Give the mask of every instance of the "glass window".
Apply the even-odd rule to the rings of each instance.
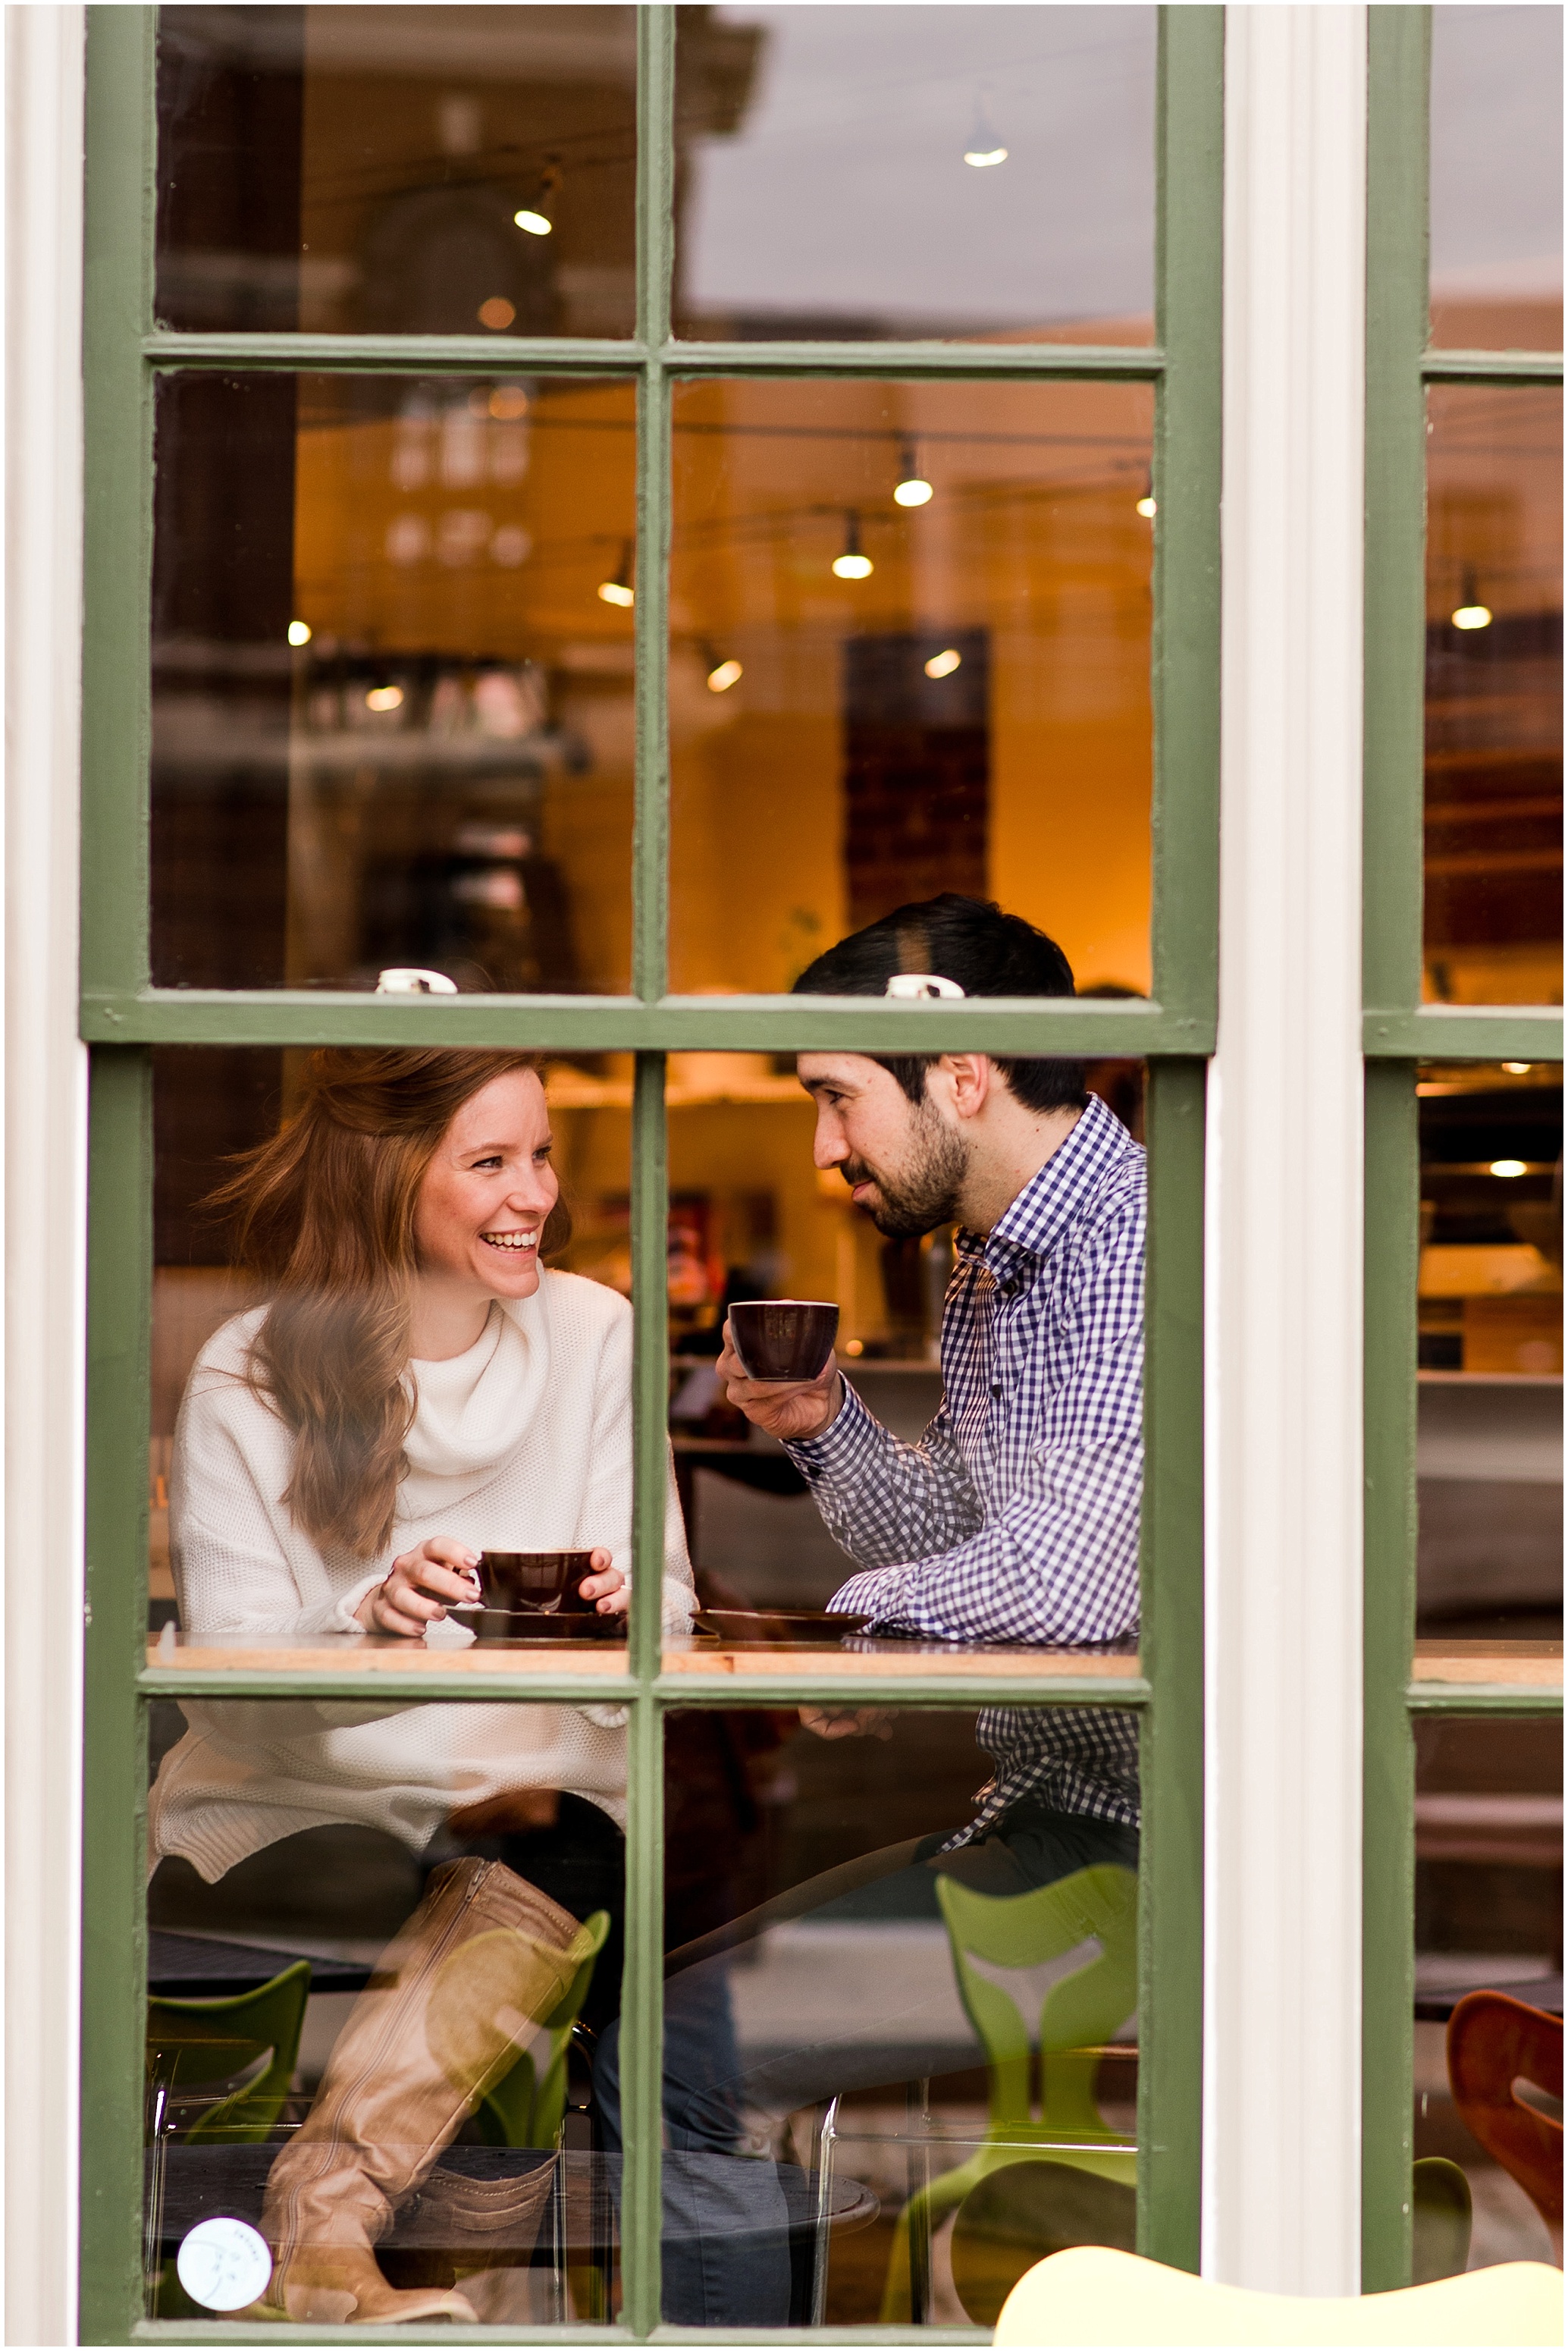
[[[1429,392],[1426,750],[1425,984],[1427,999],[1447,1002],[1562,1002],[1562,392],[1556,389],[1437,385]]]
[[[1563,1403],[1562,1081],[1556,1065],[1448,1065],[1425,1068],[1418,1084],[1421,1144],[1418,1631],[1429,1646],[1485,1643],[1489,1654],[1561,1654],[1563,1592]]]
[[[1131,2244],[1139,2189],[1164,2252],[1197,2258],[1187,2180],[1199,2086],[1178,2055],[1153,2082],[1146,2174],[1136,2141],[1141,1708],[1169,1711],[1170,1803],[1191,1813],[1190,1680],[1140,1654],[1145,1062],[1085,1059],[1108,1040],[1169,1053],[1168,1296],[1193,1272],[1197,1063],[1211,1011],[1212,940],[1173,932],[1168,1005],[1151,1003],[1154,531],[1179,602],[1171,772],[1209,738],[1218,637],[1203,524],[1155,514],[1155,402],[1169,388],[1196,483],[1217,480],[1218,425],[1190,333],[1154,354],[1155,99],[1188,247],[1171,279],[1216,292],[1220,57],[1211,15],[1168,24],[1160,88],[1153,9],[199,8],[95,16],[92,250],[130,287],[154,254],[151,313],[107,316],[89,382],[95,446],[150,402],[152,432],[105,473],[89,617],[101,762],[83,933],[103,947],[88,992],[96,1168],[141,1170],[94,1194],[93,1360],[151,1369],[93,1388],[89,1770],[138,1835],[150,1750],[149,1979],[86,2000],[84,2070],[113,2108],[84,2145],[86,2325],[116,2341],[141,2319],[649,2329],[674,2320],[988,2325],[1018,2272],[1056,2243]],[[1071,1247],[1009,1240],[931,1144],[921,1061],[841,1052],[883,1086],[887,1134],[824,1152],[782,998],[824,950],[904,902],[1001,904],[1034,1012],[949,1006],[919,1037],[984,1035],[953,1085],[1026,1085],[1032,1165],[1086,1162],[1082,1321],[1051,1286]],[[760,1332],[810,1344],[880,1473],[787,1446],[723,1351]],[[966,381],[896,379],[779,377],[779,337],[952,340]],[[92,1950],[139,1949],[143,1881],[110,1813],[88,1864]],[[1145,1939],[1191,1952],[1201,1891],[1176,1869],[1152,1892]],[[1213,813],[1199,787],[1164,879],[1207,904]],[[883,975],[829,1033],[885,1046],[895,1020]],[[156,187],[108,86],[156,99]],[[1202,1565],[1179,1509],[1158,1556],[1174,1603]],[[1019,344],[1123,345],[1080,383]],[[727,339],[694,380],[660,321],[668,273],[677,335]],[[141,2192],[142,2273],[105,2251]],[[152,519],[150,610],[133,575],[143,515]],[[673,2094],[658,2127],[661,2001]],[[1129,998],[1122,1026],[1074,997]]]
[[[160,172],[156,312],[175,329],[408,334],[630,335],[634,319],[635,11],[628,6],[181,6],[159,10],[158,82]]]
[[[1153,392],[1144,386],[729,381],[676,387],[671,607],[672,981],[679,992],[785,990],[821,949],[850,930],[945,888],[999,900],[1058,938],[1082,987],[1145,994],[1149,985]]]
[[[1560,2262],[1561,2147],[1548,2136],[1561,2111],[1563,1789],[1561,1725],[1549,1719],[1455,1718],[1425,1719],[1416,1725],[1414,2280],[1515,2261]]]
[[[1018,1740],[1135,1755],[1135,1720],[1114,1710],[805,1708],[675,1711],[666,1718],[664,2318],[686,2325],[991,2325],[1022,2270],[1068,2243],[1133,2246],[1136,2171],[1138,1834],[1117,1820],[1065,1819],[1043,1795],[953,1847],[987,1813],[974,1791]],[[601,2055],[600,2080],[614,2107],[614,2048]]]
[[[1561,350],[1563,338],[1563,27],[1560,9],[1540,6],[1448,5],[1432,8],[1430,281],[1433,342],[1449,348]]]
[[[1137,6],[744,6],[680,9],[676,123],[686,183],[678,215],[676,313],[682,334],[727,339],[1151,341],[1153,338],[1155,10]]]
[[[155,1154],[148,1628],[152,1661],[175,1670],[298,1666],[371,1677],[424,1667],[524,1674],[573,1666],[615,1680],[626,1672],[624,1616],[599,1614],[580,1595],[595,1549],[620,1572],[629,1565],[632,1504],[630,1385],[629,1123],[597,1058],[535,1065],[523,1054],[174,1047],[154,1054]],[[427,1629],[378,1605],[374,1589],[400,1560],[438,1608]],[[685,1628],[684,1533],[671,1509],[672,1621]],[[531,1594],[507,1589],[517,1560],[536,1555],[556,1583]],[[465,1280],[474,1296],[466,1322],[443,1319]],[[310,1498],[298,1486],[307,1457],[317,1465]],[[412,1219],[415,1266],[396,1240]],[[350,1502],[375,1490],[381,1497],[366,1518]],[[476,1555],[481,1589],[462,1590]]]
[[[635,392],[625,382],[209,373],[159,380],[152,659],[152,969],[160,986],[374,987],[383,968],[430,969],[469,989],[619,992],[629,970],[633,743],[629,561],[632,541]]]
[[[1027,1280],[997,1241],[1006,1291],[994,1329],[984,1304],[991,1261],[962,1227],[957,1191],[940,1196],[941,1168],[899,1076],[865,1055],[672,1055],[668,1077],[671,1434],[688,1541],[705,1600],[689,1641],[671,1647],[665,1670],[695,1675],[781,1669],[881,1677],[1032,1672],[1098,1682],[1137,1674],[1136,1503],[1142,1453],[1135,1386],[1124,1392],[1079,1322],[1057,1331],[1050,1275]],[[1093,1098],[1073,1143],[1143,1182],[1141,1063],[1024,1063],[1030,1081],[1072,1102]],[[1087,1478],[1108,1501],[1088,1575],[1096,1595],[1081,1614],[1059,1586],[1056,1615],[1044,1604],[1037,1558],[1027,1567],[1005,1549],[1014,1513],[1026,1512],[1041,1556],[1064,1561],[1079,1520],[1031,1483],[1044,1464],[1046,1477]],[[819,1378],[855,1444],[848,1469],[786,1448],[799,1427],[766,1383]],[[926,1562],[920,1591],[878,1628],[872,1598],[842,1588],[892,1560]],[[1012,1400],[989,1459],[970,1435],[979,1402],[976,1343],[991,1365],[986,1395]],[[1103,1421],[1097,1446],[1066,1435],[1092,1387]],[[899,1064],[915,1087],[932,1085],[919,1063]],[[857,1109],[841,1110],[839,1086],[868,1097]],[[1131,1513],[1108,1499],[1131,1477]],[[1141,1361],[1141,1327],[1127,1341]]]
[[[625,1730],[567,1708],[492,1704],[437,1707],[190,1700],[152,1708],[146,2044],[145,2264],[147,2316],[327,2325],[459,2321],[520,2325],[607,2319],[619,2304],[618,2172],[593,2142],[591,2077],[595,2042],[619,2012],[624,1921]]]

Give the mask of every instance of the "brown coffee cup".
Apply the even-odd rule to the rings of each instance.
[[[830,1360],[839,1321],[839,1307],[835,1302],[790,1300],[764,1300],[732,1302],[727,1311],[735,1348],[750,1379],[761,1382],[810,1382],[819,1377]]]
[[[582,1579],[592,1573],[591,1551],[520,1552],[485,1550],[480,1556],[480,1596],[486,1609],[514,1612],[592,1614],[592,1603],[581,1601],[578,1588]]]

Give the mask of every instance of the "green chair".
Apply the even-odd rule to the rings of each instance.
[[[611,1914],[601,1909],[589,1916],[580,1931],[584,1956],[559,2002],[540,2023],[549,2039],[542,2067],[537,2067],[532,2054],[525,2051],[507,2073],[483,2095],[476,2120],[486,2145],[521,2148],[555,2148],[559,2143],[567,2105],[567,2064],[571,2039],[600,1954],[610,1931]]]
[[[149,1999],[146,2027],[146,2133],[150,2152],[143,2223],[143,2255],[147,2315],[151,2318],[200,2317],[205,2314],[187,2301],[161,2253],[166,2158],[170,2139],[209,2144],[266,2140],[276,2126],[292,2085],[310,1985],[311,1963],[299,1959],[267,1983],[241,1994],[210,1999]],[[182,2094],[250,2073],[250,2078],[185,2121],[179,2113]]]
[[[1466,2272],[1472,2229],[1472,2203],[1469,2178],[1458,2165],[1445,2158],[1425,2158],[1414,2163],[1412,2185],[1412,2285],[1421,2285]]]
[[[947,1928],[961,2000],[986,2053],[990,2084],[984,2142],[967,2161],[914,2189],[896,2225],[881,2313],[883,2324],[908,2323],[929,2279],[931,2232],[991,2173],[1019,2164],[1051,2166],[1064,2173],[1072,2229],[1101,2225],[1109,2242],[1120,2242],[1135,2179],[1136,2149],[1103,2120],[1095,2098],[1103,2053],[1137,2005],[1137,1886],[1134,1872],[1102,1864],[1019,1896],[988,1896],[939,1875],[936,1894]],[[976,1963],[1012,1970],[1029,1969],[1064,1956],[1091,1940],[1100,1948],[1084,1964],[1051,1985],[1041,2005],[1039,2030],[1040,2095],[1038,2116],[1032,2107],[1030,2027],[1012,1994],[983,1976]],[[991,2282],[976,2274],[977,2301],[992,2301]],[[1080,2210],[1086,2199],[1103,2212],[1098,2222]],[[961,2299],[965,2282],[955,2271]]]
[[[241,1994],[216,1999],[149,1999],[146,2029],[150,2139],[168,2136],[172,2110],[183,2092],[235,2077],[267,2056],[265,2070],[204,2111],[178,2134],[183,2139],[228,2143],[265,2139],[277,2124],[293,2079],[310,1985],[311,1963],[299,1959],[267,1983]]]

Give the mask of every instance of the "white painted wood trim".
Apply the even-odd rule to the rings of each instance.
[[[84,9],[69,4],[5,8],[5,646],[4,1176],[6,1269],[4,1376],[5,1467],[5,2341],[57,2346],[76,2341],[78,2203],[77,2161],[85,1304],[86,1053],[77,1038],[78,781],[82,505],[81,380]]]
[[[1219,1047],[1210,1087],[1207,1585],[1207,1724],[1204,2270],[1218,2280],[1281,2293],[1346,2295],[1359,2291],[1360,2200],[1363,1084],[1360,1038],[1363,487],[1366,17],[1362,5],[1239,5],[1227,13]]]

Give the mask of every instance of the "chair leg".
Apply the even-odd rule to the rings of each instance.
[[[906,2086],[906,2119],[911,2140],[907,2159],[908,2252],[911,2323],[922,2326],[929,2322],[932,2295],[929,2193],[930,2168],[927,2130],[930,2122],[928,2078]]]
[[[831,2188],[839,2100],[836,2096],[827,2106],[818,2136],[818,2178],[812,2288],[811,2325],[820,2326],[825,2324],[829,2265],[831,2250]]]
[[[161,2252],[166,2175],[168,2085],[160,2065],[148,2090],[146,2141],[151,2158],[146,2183],[143,2230],[143,2277],[145,2316],[156,2319],[163,2273]]]

